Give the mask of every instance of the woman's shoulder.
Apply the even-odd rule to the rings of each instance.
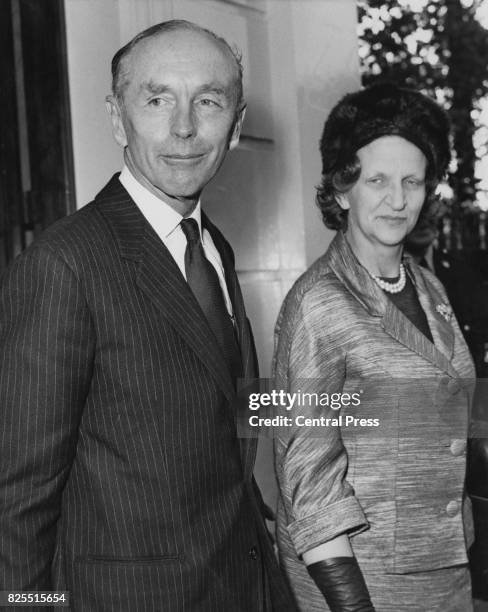
[[[332,289],[340,284],[329,264],[328,252],[326,252],[320,257],[304,272],[297,279],[292,286],[287,295],[285,301],[301,302],[304,299],[312,299],[316,296],[320,296],[324,291]]]
[[[283,303],[278,321],[278,326],[290,325],[294,327],[298,321],[307,324],[319,319],[323,322],[324,318],[338,311],[338,302],[343,300],[346,293],[344,287],[329,264],[329,258],[327,252],[313,263],[295,282],[287,294]]]

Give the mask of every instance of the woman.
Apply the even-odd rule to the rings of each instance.
[[[327,227],[339,230],[328,250],[296,283],[286,298],[278,320],[274,373],[279,387],[298,394],[313,390],[325,398],[342,397],[341,414],[367,419],[347,426],[332,419],[305,430],[303,414],[291,427],[282,427],[275,437],[276,469],[279,483],[278,540],[281,561],[301,610],[344,612],[469,612],[472,608],[466,550],[472,541],[471,512],[464,488],[469,395],[474,373],[472,361],[441,284],[433,275],[403,255],[403,242],[421,214],[433,203],[435,190],[449,163],[448,122],[442,109],[419,92],[381,84],[344,97],[330,113],[320,143],[324,175],[316,197]],[[331,416],[330,405],[308,407],[308,416]]]

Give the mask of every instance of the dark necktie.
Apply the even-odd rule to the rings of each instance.
[[[233,379],[242,375],[242,364],[233,324],[229,315],[216,270],[206,257],[201,240],[198,224],[195,219],[189,218],[181,220],[181,226],[187,240],[187,245],[185,253],[185,268],[187,281],[205,316],[222,350]]]

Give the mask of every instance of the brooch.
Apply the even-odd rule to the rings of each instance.
[[[441,303],[436,306],[436,311],[448,322],[450,322],[452,318],[453,314],[453,312],[451,306],[445,303]]]

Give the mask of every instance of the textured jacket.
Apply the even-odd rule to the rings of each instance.
[[[342,233],[338,233],[328,251],[297,281],[285,300],[277,323],[274,373],[279,387],[291,391],[308,389],[325,393],[361,393],[361,404],[338,412],[379,421],[379,427],[322,427],[307,431],[300,427],[284,427],[277,432],[275,442],[276,469],[280,490],[278,535],[281,558],[297,564],[302,553],[343,533],[350,533],[352,546],[362,568],[373,572],[404,573],[425,571],[467,563],[466,546],[472,538],[471,514],[464,487],[469,405],[474,377],[473,363],[440,283],[432,274],[407,260],[406,269],[414,284],[434,339],[433,345],[390,301],[354,256]],[[317,407],[308,416],[338,416]]]

